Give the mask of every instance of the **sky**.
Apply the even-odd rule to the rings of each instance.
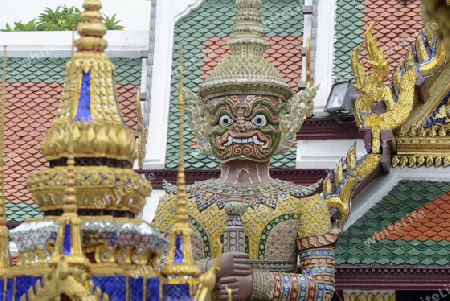
[[[75,6],[82,9],[83,0],[16,0],[12,1],[6,1],[6,4],[3,4],[0,10],[0,28],[5,28],[6,23],[10,23],[11,26],[14,21],[22,21],[22,23],[26,23],[31,20],[38,17],[41,12],[47,7],[53,10],[60,5],[70,7]],[[117,14],[116,19],[121,20],[121,25],[125,26],[125,30],[149,30],[150,14],[150,8],[151,2],[148,0],[101,0],[103,6],[102,11],[106,15],[111,16],[115,13]]]

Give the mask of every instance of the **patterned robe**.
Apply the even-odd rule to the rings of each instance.
[[[337,239],[338,231],[331,229],[330,217],[325,200],[318,193],[314,193],[319,184],[303,188],[284,181],[276,180],[264,184],[240,187],[217,184],[212,180],[199,182],[187,188],[189,198],[187,207],[190,225],[194,232],[193,247],[194,259],[203,273],[208,259],[216,257],[218,250],[218,242],[228,221],[224,206],[229,197],[239,195],[248,207],[242,217],[242,224],[246,230],[245,248],[250,257],[253,271],[253,294],[250,300],[325,300],[331,298],[334,291],[334,255],[332,244]],[[167,193],[161,199],[152,225],[162,232],[168,232],[175,221],[174,217],[176,204],[175,189],[173,185],[166,188]],[[298,262],[300,262],[300,272],[298,272]]]

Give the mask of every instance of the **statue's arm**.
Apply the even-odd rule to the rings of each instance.
[[[272,272],[253,270],[253,291],[252,298],[260,300],[306,300],[306,296],[314,296],[314,300],[330,300],[334,292],[335,255],[332,245],[336,239],[338,232],[331,230],[330,217],[327,208],[326,202],[319,194],[305,199],[304,199],[300,224],[298,235],[298,245],[300,260],[301,274],[291,273]]]

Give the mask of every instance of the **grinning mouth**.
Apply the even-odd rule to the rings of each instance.
[[[265,143],[265,141],[260,141],[257,135],[247,138],[235,138],[230,135],[226,141],[221,144],[226,147],[231,145],[234,143],[244,144],[245,143],[253,143],[259,145],[264,145]]]

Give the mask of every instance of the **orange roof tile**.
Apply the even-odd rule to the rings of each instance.
[[[410,241],[414,239],[421,241],[425,241],[430,239],[436,242],[439,242],[443,240],[450,240],[450,213],[450,192],[447,193],[437,198],[433,201],[419,208],[415,211],[407,216],[381,230],[371,237],[375,240],[388,239],[393,240],[401,239],[406,241]]]
[[[22,83],[17,82],[6,84],[5,131],[4,152],[5,150],[5,189],[5,201],[15,203],[25,202],[30,205],[34,202],[26,187],[26,178],[28,174],[48,167],[48,163],[41,153],[40,148],[45,134],[45,130],[49,128],[58,108],[63,86],[57,83]],[[131,84],[123,85],[117,84],[119,105],[126,123],[133,131],[137,129],[135,97],[138,87]]]
[[[302,50],[302,36],[298,37],[289,36],[285,37],[276,36],[274,37],[264,37],[265,40],[269,42],[271,46],[266,50],[265,55],[275,66],[287,83],[294,91],[298,91],[298,83],[300,79],[302,63],[301,48]],[[201,51],[205,54],[202,59],[205,65],[199,68],[205,72],[199,76],[200,78],[205,79],[209,76],[222,58],[230,56],[230,49],[226,44],[231,37],[222,38],[214,36],[202,43],[207,47]]]

